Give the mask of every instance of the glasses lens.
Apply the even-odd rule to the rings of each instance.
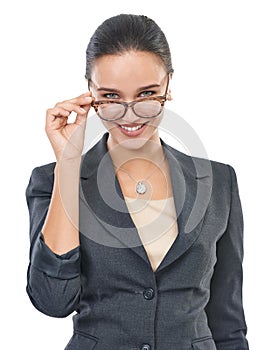
[[[137,102],[134,106],[134,111],[138,116],[143,117],[154,117],[160,114],[162,107],[160,102],[155,100],[151,100],[147,101]]]
[[[125,108],[122,104],[114,103],[106,103],[98,106],[98,110],[97,112],[101,118],[109,120],[112,120],[120,118],[124,114]]]

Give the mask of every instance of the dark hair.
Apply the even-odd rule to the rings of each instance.
[[[98,27],[91,38],[86,51],[86,73],[85,78],[89,80],[91,79],[91,69],[95,59],[105,55],[116,55],[131,50],[150,52],[160,57],[166,69],[167,73],[173,73],[170,49],[166,38],[160,27],[151,19],[143,15],[121,14],[107,19]]]

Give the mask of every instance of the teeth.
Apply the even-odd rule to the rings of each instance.
[[[128,131],[135,131],[141,128],[143,126],[141,125],[140,125],[136,127],[126,127],[121,125],[122,128]]]

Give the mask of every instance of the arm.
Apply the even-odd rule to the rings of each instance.
[[[79,246],[78,216],[79,179],[80,166],[81,156],[74,159],[60,161],[56,163],[54,174],[54,185],[49,207],[42,230],[45,241],[49,248],[57,254],[63,254]]]
[[[218,350],[247,350],[249,349],[246,337],[247,329],[244,313],[242,299],[242,292],[243,272],[242,268],[243,254],[243,217],[236,175],[234,169],[228,165],[231,179],[231,202],[228,223],[226,230],[217,243],[217,261],[211,282],[210,295],[210,299],[206,307],[206,311],[210,328]]]
[[[78,304],[80,289],[80,255],[79,246],[74,247],[62,254],[58,254],[51,249],[45,242],[42,230],[46,218],[50,212],[49,207],[55,204],[51,198],[54,198],[53,189],[56,188],[53,173],[54,169],[51,169],[52,176],[47,175],[46,168],[48,172],[48,166],[35,168],[32,173],[26,192],[26,197],[29,210],[30,220],[30,240],[31,244],[30,251],[30,261],[27,274],[27,285],[26,289],[30,299],[34,306],[40,311],[50,316],[59,317],[64,317],[68,315],[76,309]]]
[[[26,194],[30,217],[30,262],[27,275],[27,292],[34,306],[42,312],[48,315],[58,317],[65,317],[77,308],[80,294],[80,265],[78,219],[78,207],[79,173],[87,116],[93,100],[90,91],[73,99],[57,103],[54,108],[48,109],[46,115],[46,132],[55,154],[57,161],[54,166],[50,165],[34,169],[27,189]],[[68,123],[68,117],[74,111],[77,115],[73,123]]]

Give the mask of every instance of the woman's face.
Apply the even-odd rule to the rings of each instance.
[[[164,95],[167,86],[168,76],[163,64],[161,60],[156,55],[147,52],[133,51],[129,51],[119,55],[106,55],[101,57],[96,60],[92,68],[91,85],[91,90],[96,100],[114,100],[124,102],[129,102],[144,97]],[[101,119],[103,124],[109,132],[108,147],[120,146],[130,150],[142,148],[148,141],[159,142],[158,127],[163,115],[163,111],[159,116],[149,119],[139,117],[133,113],[132,109],[128,108],[127,112],[123,118],[113,121],[106,121]],[[135,132],[130,134],[129,130],[124,130],[120,125],[130,127],[141,126],[141,128]]]

